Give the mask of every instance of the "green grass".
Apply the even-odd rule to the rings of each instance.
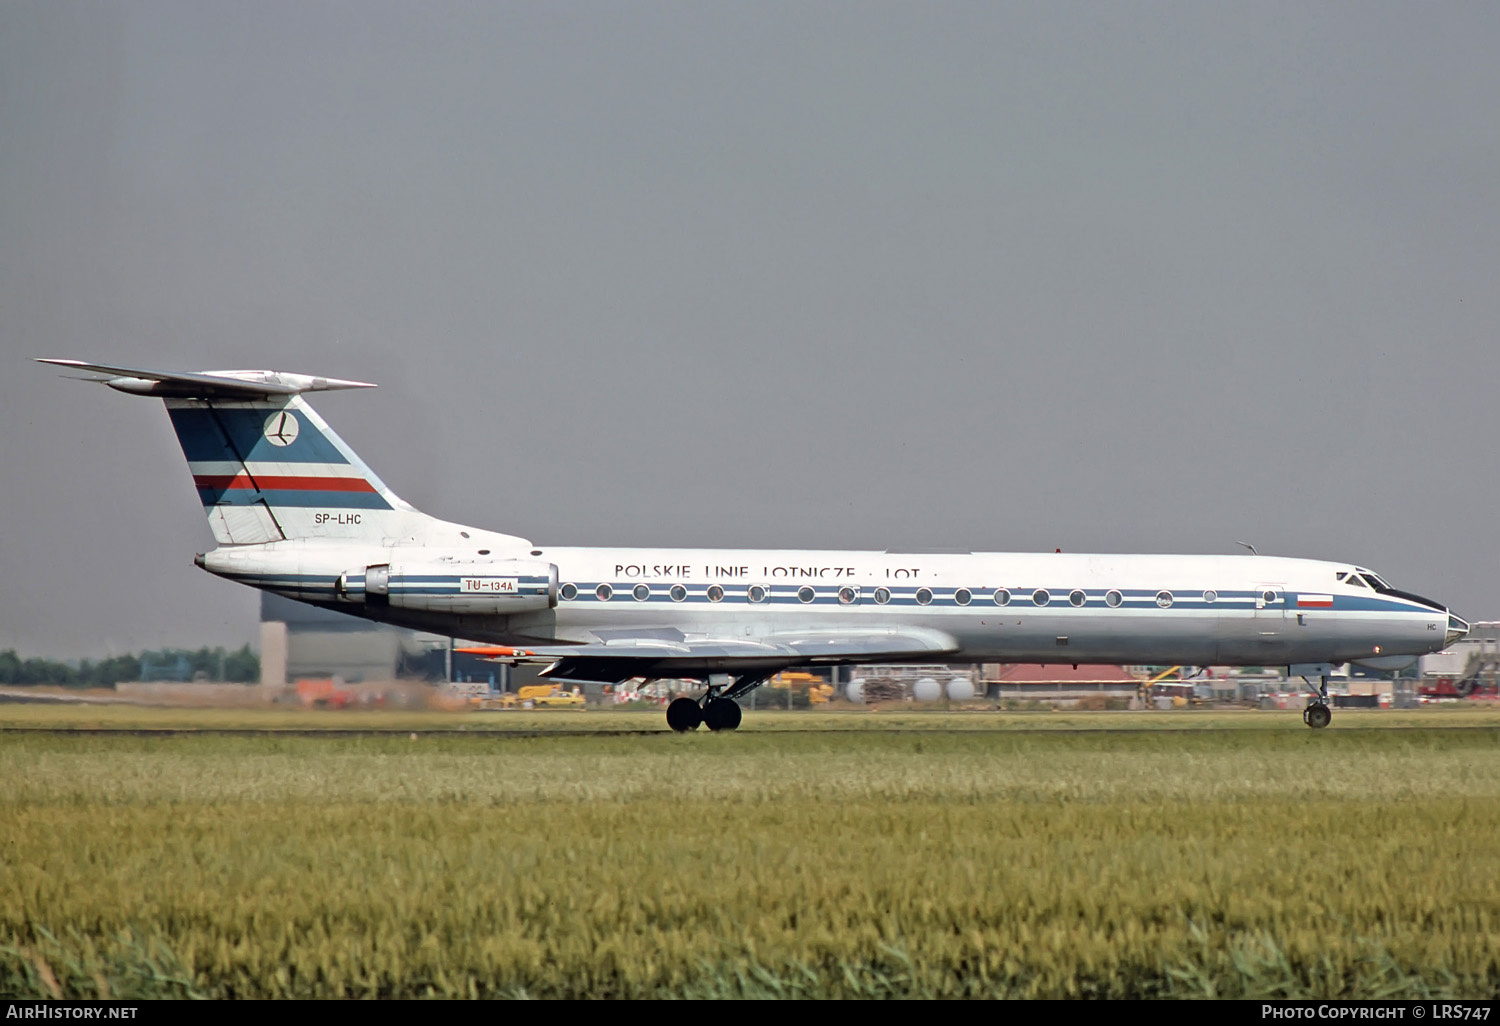
[[[421,736],[405,730],[452,719],[400,720],[399,734],[341,737],[13,733],[0,736],[0,994],[7,996],[542,996],[1500,997],[1500,727],[1417,712],[1401,731],[1340,713],[1333,730],[1308,732],[1293,713],[1115,717],[1116,732],[1046,729],[1065,714],[1008,714],[983,731],[968,726],[979,714],[794,713],[737,735]],[[534,714],[516,723],[572,720],[610,727],[612,714]],[[784,729],[826,716],[832,732]],[[1213,730],[1148,729],[1187,721]]]
[[[319,710],[294,707],[187,708],[116,705],[0,704],[0,728],[119,730],[260,730],[404,732],[427,730],[518,733],[666,731],[664,709],[567,709],[476,711],[398,710]],[[763,707],[746,711],[741,733],[804,731],[929,731],[941,733],[1006,730],[1137,730],[1268,729],[1305,733],[1298,709],[1273,711],[1199,708],[1164,711],[1000,711],[978,704],[967,710],[914,707],[859,707],[841,703],[829,708],[790,710]],[[1335,709],[1333,730],[1425,727],[1500,727],[1500,708],[1456,705],[1402,710]]]

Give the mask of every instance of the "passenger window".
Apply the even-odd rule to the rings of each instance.
[[[967,589],[958,589],[954,595],[955,602],[961,606],[967,606],[972,600],[972,593]]]
[[[933,598],[933,594],[931,590],[926,588],[921,588],[916,593],[915,597],[917,602],[922,605],[930,604]]]
[[[1173,595],[1168,591],[1159,591],[1156,596],[1156,602],[1159,607],[1164,608],[1169,608],[1173,602]]]
[[[576,598],[578,593],[577,588],[573,583],[565,583],[560,590],[560,595],[563,600],[570,601]]]
[[[797,594],[800,601],[804,603],[811,603],[815,597],[815,590],[809,586],[804,586],[799,589]]]
[[[650,596],[650,587],[644,584],[638,584],[633,589],[633,596],[638,601],[646,601]]]
[[[1071,605],[1075,607],[1081,607],[1085,604],[1086,598],[1086,594],[1081,590],[1075,590],[1070,593],[1069,600]]]
[[[1046,606],[1050,601],[1050,595],[1048,591],[1044,589],[1039,589],[1034,592],[1032,597],[1033,601],[1036,606]]]
[[[995,591],[993,595],[993,600],[997,606],[1005,606],[1009,604],[1012,596],[1009,590],[1001,588]]]
[[[887,588],[879,587],[874,591],[874,598],[877,604],[885,604],[889,602],[891,597],[891,593]]]
[[[838,598],[840,604],[848,605],[856,602],[858,598],[858,590],[853,587],[846,586],[839,589]]]
[[[750,602],[755,603],[765,602],[768,597],[768,590],[764,586],[754,585],[747,590],[747,597]]]
[[[1117,608],[1121,606],[1123,601],[1123,597],[1121,592],[1117,590],[1111,590],[1106,593],[1105,598],[1106,604],[1113,608]]]
[[[596,587],[596,597],[601,601],[609,601],[612,596],[612,587],[606,583],[602,583]]]
[[[672,586],[669,592],[672,601],[677,602],[684,601],[687,595],[685,587],[679,584]]]
[[[711,585],[707,590],[706,595],[709,601],[717,603],[723,599],[724,595],[724,591],[722,587],[718,585]]]

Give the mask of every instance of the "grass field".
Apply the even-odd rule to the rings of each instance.
[[[472,715],[47,710],[5,708],[0,727],[91,727],[120,733],[0,733],[0,994],[7,996],[1112,996],[1500,997],[1500,722],[1480,712],[1338,713],[1332,730],[1309,732],[1295,714],[757,714],[738,735],[662,733],[659,714],[563,713]],[[335,737],[196,733],[192,730],[296,730],[308,726],[387,732]]]
[[[420,710],[311,710],[298,707],[159,707],[122,705],[0,704],[0,729],[81,730],[371,732],[442,731],[521,733],[575,733],[666,732],[664,710],[586,709],[513,710],[486,712]],[[790,711],[774,708],[746,711],[741,733],[799,731],[925,731],[933,733],[1058,730],[1164,731],[1222,729],[1305,731],[1298,710],[1263,711],[1240,709],[1195,708],[1166,711],[1119,712],[1050,710],[1004,711],[981,707],[951,711],[905,707],[864,707],[841,703],[822,709]],[[1409,710],[1335,710],[1334,729],[1500,727],[1500,709],[1469,703]]]

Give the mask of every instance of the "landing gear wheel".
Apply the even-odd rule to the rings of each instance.
[[[1305,724],[1314,729],[1322,729],[1327,727],[1331,721],[1331,712],[1327,705],[1320,702],[1315,702],[1308,705],[1304,710],[1303,716]]]
[[[703,713],[703,720],[711,731],[734,730],[741,724],[742,712],[738,704],[731,699],[717,698],[709,702]]]
[[[678,732],[687,732],[695,730],[703,722],[704,716],[696,701],[690,698],[682,697],[676,699],[669,704],[666,714],[668,724],[671,729]]]

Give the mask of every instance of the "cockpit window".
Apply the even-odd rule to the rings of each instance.
[[[1359,575],[1365,584],[1378,591],[1383,590],[1387,587],[1381,579],[1376,575],[1370,573]]]
[[[1348,572],[1341,572],[1336,572],[1336,580],[1339,582],[1344,582],[1348,576]]]
[[[1355,587],[1366,587],[1366,585],[1358,574],[1349,574],[1345,583]]]

